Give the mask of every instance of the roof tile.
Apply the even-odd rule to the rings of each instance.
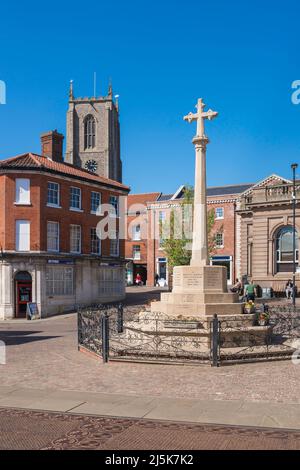
[[[19,168],[39,168],[52,171],[63,174],[73,176],[116,187],[127,190],[131,189],[127,186],[114,180],[102,177],[83,169],[78,168],[72,165],[72,164],[56,162],[46,157],[32,153],[27,153],[1,161],[0,162],[0,169]]]

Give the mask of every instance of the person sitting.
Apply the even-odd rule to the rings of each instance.
[[[230,290],[233,293],[240,293],[242,287],[242,283],[240,282],[238,278],[237,278],[235,283]]]
[[[285,289],[286,297],[287,299],[291,299],[293,295],[293,287],[294,287],[293,283],[291,279],[289,279],[286,284]]]
[[[135,278],[135,284],[138,286],[142,286],[142,279],[140,274],[138,272]]]

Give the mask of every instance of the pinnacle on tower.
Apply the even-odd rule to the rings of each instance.
[[[74,99],[73,90],[73,80],[70,80],[69,94],[69,98],[70,100]]]

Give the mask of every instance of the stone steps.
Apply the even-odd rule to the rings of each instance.
[[[220,304],[216,303],[185,303],[181,302],[176,304],[167,302],[160,301],[158,302],[153,302],[151,305],[151,312],[159,312],[175,316],[181,315],[185,317],[198,316],[212,315],[216,314],[221,315],[229,315],[242,314],[243,310],[244,304],[238,303],[224,303]]]
[[[203,293],[193,294],[175,293],[161,293],[161,301],[163,302],[175,304],[181,303],[185,303],[189,304],[194,303],[198,304],[209,303],[238,303],[239,297],[238,299],[238,294],[232,293]]]

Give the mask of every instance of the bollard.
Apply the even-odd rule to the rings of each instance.
[[[101,321],[102,325],[102,353],[103,363],[107,363],[109,359],[109,317],[107,313],[105,312],[102,317]]]
[[[81,333],[82,329],[81,325],[82,325],[81,313],[78,309],[77,314],[77,341],[78,351],[80,350],[80,346],[82,338],[81,337]]]
[[[218,367],[219,365],[219,356],[218,352],[219,348],[219,322],[217,314],[214,314],[212,324],[212,352],[211,350],[212,356],[212,361],[211,363],[212,367]]]
[[[124,314],[123,305],[124,304],[120,303],[118,304],[117,319],[117,332],[119,333],[123,333],[124,329],[123,330],[124,320],[123,312]]]

